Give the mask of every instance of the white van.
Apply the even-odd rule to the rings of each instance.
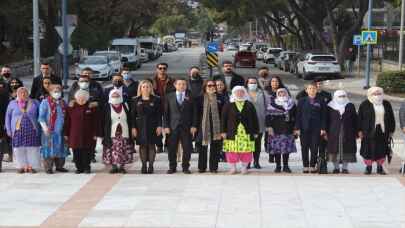
[[[140,44],[141,48],[143,48],[148,55],[148,59],[150,60],[154,60],[158,58],[159,57],[158,52],[158,43],[156,38],[150,37],[141,37],[138,39]]]
[[[140,68],[142,63],[140,55],[141,54],[139,40],[135,38],[118,38],[120,39],[116,39],[112,40],[111,46],[111,50],[115,50],[120,52],[121,56],[121,60],[123,64],[127,64],[130,69],[130,70],[134,70]]]

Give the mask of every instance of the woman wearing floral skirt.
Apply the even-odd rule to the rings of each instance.
[[[112,89],[109,94],[109,100],[107,106],[104,111],[105,112],[104,125],[104,136],[103,143],[104,147],[103,154],[103,160],[104,164],[113,166],[109,173],[126,173],[125,166],[127,164],[132,163],[134,150],[134,145],[131,138],[131,118],[128,104],[123,102],[123,97],[121,91],[117,89]]]

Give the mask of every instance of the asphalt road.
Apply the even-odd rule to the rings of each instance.
[[[145,63],[143,63],[140,69],[130,72],[135,80],[139,80],[147,78],[151,78],[154,76],[156,64],[161,62],[165,62],[169,64],[168,73],[170,76],[175,78],[180,77],[186,77],[189,68],[195,65],[199,66],[201,54],[204,52],[204,48],[182,48],[175,52],[166,53],[158,59]],[[288,88],[294,97],[308,82],[298,78],[294,75],[286,72],[281,71],[272,65],[258,61],[255,68],[236,68],[235,71],[239,74],[245,77],[257,75],[257,69],[262,66],[266,66],[270,67],[270,74],[279,76],[282,78],[283,82]],[[366,99],[367,97],[349,93],[350,100],[358,107],[360,103]],[[219,53],[219,61],[220,63],[225,60],[233,60],[232,52]],[[398,123],[398,111],[400,107],[400,102],[392,101],[393,108],[395,112],[395,116]],[[32,81],[32,77],[23,77],[23,81],[26,86],[30,88]],[[394,138],[401,138],[402,136],[398,127]],[[103,86],[107,87],[110,86],[110,82],[103,82]],[[70,85],[74,80],[69,80]],[[214,69],[214,73],[219,71]]]

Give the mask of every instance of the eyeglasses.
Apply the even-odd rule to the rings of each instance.
[[[160,67],[157,69],[162,70],[167,70],[167,68],[165,67]]]

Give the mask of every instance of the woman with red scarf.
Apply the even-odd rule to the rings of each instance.
[[[109,100],[104,111],[104,120],[103,157],[104,164],[113,166],[110,173],[126,173],[125,165],[133,162],[134,144],[131,135],[131,118],[128,104],[123,101],[123,97],[121,91],[118,89],[112,89],[109,94]]]
[[[61,85],[53,84],[49,86],[49,92],[50,96],[45,97],[42,101],[39,108],[39,114],[38,121],[41,126],[42,131],[41,140],[41,147],[40,151],[43,158],[44,163],[44,167],[47,174],[53,174],[53,166],[55,166],[57,172],[67,172],[68,170],[64,168],[65,161],[65,157],[69,154],[65,146],[63,135],[63,131],[65,111],[65,105],[61,97],[62,93],[62,89]]]

